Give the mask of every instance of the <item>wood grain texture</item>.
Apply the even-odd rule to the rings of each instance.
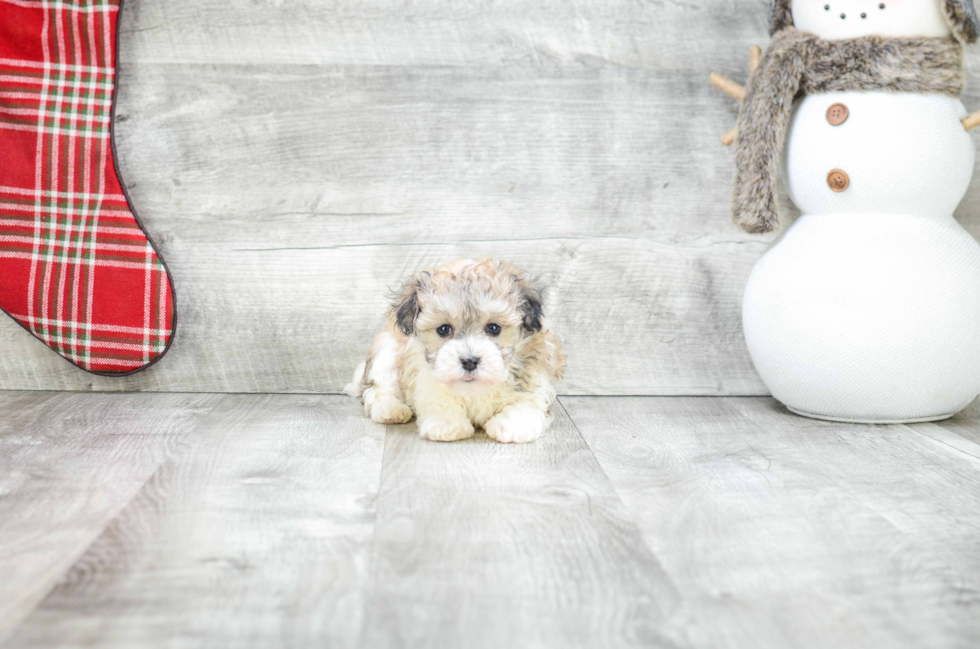
[[[148,3],[129,0],[133,17],[124,27],[127,42],[142,60],[171,63],[324,65],[328,64],[398,66],[415,69],[430,66],[559,68],[563,67],[689,69],[714,66],[743,75],[748,74],[748,46],[768,41],[767,4],[753,0],[716,0],[710,4],[685,1],[663,3],[646,0],[535,0],[416,0],[407,4],[380,0],[285,0],[206,2],[190,5],[173,0]]]
[[[254,68],[165,66],[150,66],[126,88],[140,108],[123,112],[119,147],[136,166],[155,170],[134,182],[132,194],[147,222],[164,224],[156,238],[176,276],[181,330],[168,358],[146,373],[122,380],[82,376],[35,343],[1,360],[0,386],[19,387],[18,376],[36,388],[284,392],[337,392],[348,381],[381,321],[389,289],[419,269],[462,256],[499,256],[530,269],[548,287],[547,308],[573,359],[562,391],[582,393],[763,393],[738,329],[741,288],[765,243],[738,234],[720,234],[707,215],[726,208],[727,196],[706,192],[704,178],[686,174],[716,138],[711,130],[670,138],[648,126],[674,121],[688,107],[655,99],[678,96],[688,84],[684,77],[635,73],[633,79],[591,70],[573,72],[420,70],[407,77],[402,69],[271,68],[258,77]],[[0,337],[14,346],[24,333],[5,326]],[[680,199],[666,211],[658,205],[665,191]],[[725,179],[729,172],[721,160],[712,174]]]
[[[383,428],[365,420],[347,398],[312,396],[227,396],[197,428],[186,452],[163,465],[11,637],[7,646],[116,647],[271,647],[351,646],[359,630],[383,443]]]
[[[575,647],[672,646],[660,631],[676,607],[676,590],[648,548],[576,428],[562,411],[553,426],[536,444],[500,445],[480,434],[463,442],[440,444],[419,439],[414,424],[389,428],[374,544],[373,567],[367,612],[360,647]]]
[[[407,3],[337,0],[204,0],[197,2],[127,0],[121,20],[118,152],[135,204],[175,274],[181,325],[169,356],[147,373],[124,379],[93,378],[67,365],[13,323],[0,318],[0,388],[31,389],[337,393],[348,380],[381,320],[386,290],[420,268],[463,256],[498,255],[525,266],[550,288],[547,307],[570,352],[565,394],[765,394],[741,339],[740,296],[753,264],[773,238],[740,234],[729,221],[732,156],[716,139],[734,124],[738,105],[706,83],[712,70],[744,83],[750,45],[767,43],[766,4],[757,0],[670,3],[628,0],[421,0]],[[980,235],[980,184],[976,183],[958,214],[967,228]],[[980,72],[980,57],[974,52],[967,63],[971,82]],[[966,104],[980,107],[980,96],[972,89]]]
[[[182,441],[221,396],[189,395],[85,395],[0,392],[0,525],[0,643],[37,604],[167,458],[179,449]]]
[[[689,647],[923,647],[968,647],[980,644],[980,517],[980,463],[977,458],[934,439],[936,430],[951,431],[958,423],[906,427],[842,425],[793,417],[771,399],[605,399],[565,398],[563,402],[681,594],[683,604],[673,619],[675,634]],[[980,425],[975,413],[962,416],[958,422],[976,430]]]
[[[916,430],[923,434],[935,436],[942,439],[947,443],[970,454],[980,458],[980,415],[980,398],[965,409],[950,419],[930,425],[916,426]],[[955,439],[957,437],[966,439]]]
[[[480,435],[463,443],[441,444],[420,440],[414,424],[386,428],[367,421],[355,401],[333,396],[0,393],[5,417],[0,429],[0,643],[6,649],[53,647],[360,647],[748,647],[762,649],[789,647],[976,647],[980,637],[980,447],[972,436],[980,427],[980,410],[974,407],[946,422],[908,426],[861,426],[821,422],[792,416],[770,399],[563,397],[555,426],[536,444],[501,446]]]

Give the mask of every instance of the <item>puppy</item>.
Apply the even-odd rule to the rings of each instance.
[[[541,294],[524,273],[508,263],[489,259],[474,261],[464,259],[413,276],[395,296],[383,331],[374,338],[367,360],[357,368],[352,382],[344,389],[349,395],[362,399],[367,416],[377,423],[405,423],[417,414],[419,434],[433,441],[453,441],[471,437],[478,426],[491,438],[504,443],[530,442],[540,437],[552,421],[551,409],[557,395],[552,383],[564,374],[565,360],[558,338],[545,326]]]

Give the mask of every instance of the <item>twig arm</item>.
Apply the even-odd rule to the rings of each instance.
[[[746,93],[745,88],[724,76],[717,73],[711,73],[709,80],[712,85],[738,101],[742,101]]]
[[[970,115],[962,120],[964,128],[968,131],[980,125],[980,110]]]
[[[755,45],[750,48],[750,72],[755,72],[761,60],[763,54],[762,49],[757,45]]]
[[[712,73],[709,78],[710,83],[715,87],[721,90],[738,101],[744,101],[746,94],[746,89],[742,86],[727,78],[722,75],[716,73]],[[749,63],[750,73],[753,73],[758,67],[763,55],[762,49],[758,45],[750,47],[750,59]],[[722,144],[726,146],[730,146],[736,142],[738,135],[738,128],[731,130],[723,135],[721,139]],[[980,122],[980,114],[978,114],[978,122]]]

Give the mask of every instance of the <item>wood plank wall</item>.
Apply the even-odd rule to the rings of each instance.
[[[512,260],[540,277],[547,288],[547,310],[571,358],[563,394],[766,394],[746,352],[740,328],[740,298],[753,264],[774,238],[740,234],[727,217],[733,154],[717,141],[734,123],[738,106],[705,83],[713,69],[744,82],[750,45],[768,42],[764,0],[711,0],[702,3],[641,0],[154,0],[126,0],[121,20],[120,92],[116,133],[123,172],[139,212],[175,274],[180,314],[180,334],[168,357],[149,371],[127,379],[94,378],[65,363],[7,318],[0,319],[0,389],[135,390],[262,392],[337,392],[349,378],[381,319],[387,290],[416,269],[464,256],[492,255]],[[980,235],[980,184],[975,183],[957,215],[973,235]],[[969,108],[980,108],[980,56],[968,60]]]

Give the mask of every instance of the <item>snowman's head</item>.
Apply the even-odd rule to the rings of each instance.
[[[771,11],[773,33],[791,25],[802,31],[810,32],[822,38],[832,40],[874,35],[894,37],[940,37],[954,35],[963,42],[974,43],[980,31],[980,23],[971,0],[774,0]]]

